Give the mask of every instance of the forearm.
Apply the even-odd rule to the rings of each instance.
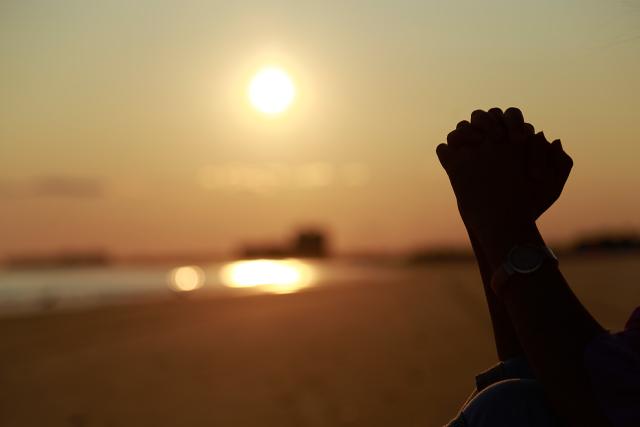
[[[547,263],[541,270],[529,275],[513,275],[502,289],[500,297],[508,313],[527,358],[538,378],[544,386],[559,412],[575,425],[606,425],[593,402],[593,398],[583,363],[584,350],[588,342],[603,329],[582,305],[573,293],[557,267]],[[516,245],[529,244],[544,245],[544,241],[534,224],[481,231],[480,245],[486,256],[493,272],[504,262],[509,250]]]
[[[484,291],[492,325],[496,349],[499,360],[503,361],[523,354],[522,348],[518,340],[516,333],[504,304],[497,298],[490,285],[493,271],[484,253],[478,240],[471,231],[467,228],[468,235],[476,258],[483,284]]]
[[[569,287],[557,267],[547,266],[530,277],[516,277],[505,287],[502,297],[531,367],[554,403],[559,412],[575,425],[607,425],[594,421],[603,417],[597,410],[587,373],[584,364],[584,352],[587,345],[602,329],[578,300]]]

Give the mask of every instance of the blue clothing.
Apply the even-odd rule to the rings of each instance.
[[[450,423],[448,427],[560,427],[565,426],[552,410],[548,402],[541,384],[534,379],[508,379],[493,384],[477,394],[464,408],[456,419]]]
[[[455,419],[450,422],[446,427],[559,427],[563,425],[553,411],[545,395],[543,388],[535,379],[525,359],[519,358],[501,362],[490,369],[476,376],[476,389]]]
[[[520,358],[502,362],[476,377],[476,390],[464,405],[457,417],[449,423],[447,427],[506,427],[511,426],[534,427],[558,427],[563,425],[561,421],[554,413],[545,395],[543,388],[536,380],[524,359]],[[593,392],[601,411],[609,420],[613,427],[640,427],[640,306],[632,314],[623,331],[615,334],[607,332],[600,334],[589,343],[584,354],[584,364],[592,385]]]

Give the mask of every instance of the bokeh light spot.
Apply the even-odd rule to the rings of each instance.
[[[228,287],[237,288],[259,287],[266,292],[279,293],[288,293],[295,292],[310,285],[313,278],[313,271],[309,265],[297,260],[273,260],[261,259],[259,260],[236,261],[228,264],[223,267],[220,274],[222,282]]]
[[[174,291],[183,292],[188,292],[196,290],[202,287],[205,281],[205,275],[202,269],[196,266],[182,266],[171,270],[170,275],[169,285]]]

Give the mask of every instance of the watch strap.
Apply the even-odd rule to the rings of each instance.
[[[534,270],[526,273],[518,271],[512,264],[510,258],[511,253],[518,247],[516,246],[510,251],[506,261],[494,272],[491,281],[491,287],[496,295],[500,296],[512,276],[516,274],[523,274],[525,275],[532,274],[538,271],[551,261],[554,265],[558,265],[558,259],[550,248],[546,246],[538,247],[544,254],[543,260],[538,267]]]

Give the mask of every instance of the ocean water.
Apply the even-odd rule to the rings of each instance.
[[[240,296],[264,293],[279,294],[303,291],[319,287],[334,286],[345,286],[358,283],[390,283],[406,280],[413,270],[391,263],[359,263],[340,261],[292,260],[265,260],[222,262],[198,265],[145,266],[133,265],[39,269],[31,270],[0,270],[0,312],[52,310],[108,304],[121,304],[154,299]]]
[[[482,307],[483,297],[477,268],[473,262],[455,262],[412,266],[396,262],[356,262],[344,260],[261,260],[257,261],[218,262],[199,265],[144,266],[126,265],[109,267],[26,270],[0,270],[0,314],[61,310],[111,304],[126,304],[154,300],[168,300],[178,298],[201,298],[238,297],[260,294],[284,294],[331,287],[336,290],[348,286],[393,286],[407,284],[442,287],[459,299],[472,299],[477,307]],[[640,256],[636,254],[572,257],[561,261],[561,269],[574,290],[589,309],[604,316],[605,323],[619,327],[633,308],[640,305]]]

